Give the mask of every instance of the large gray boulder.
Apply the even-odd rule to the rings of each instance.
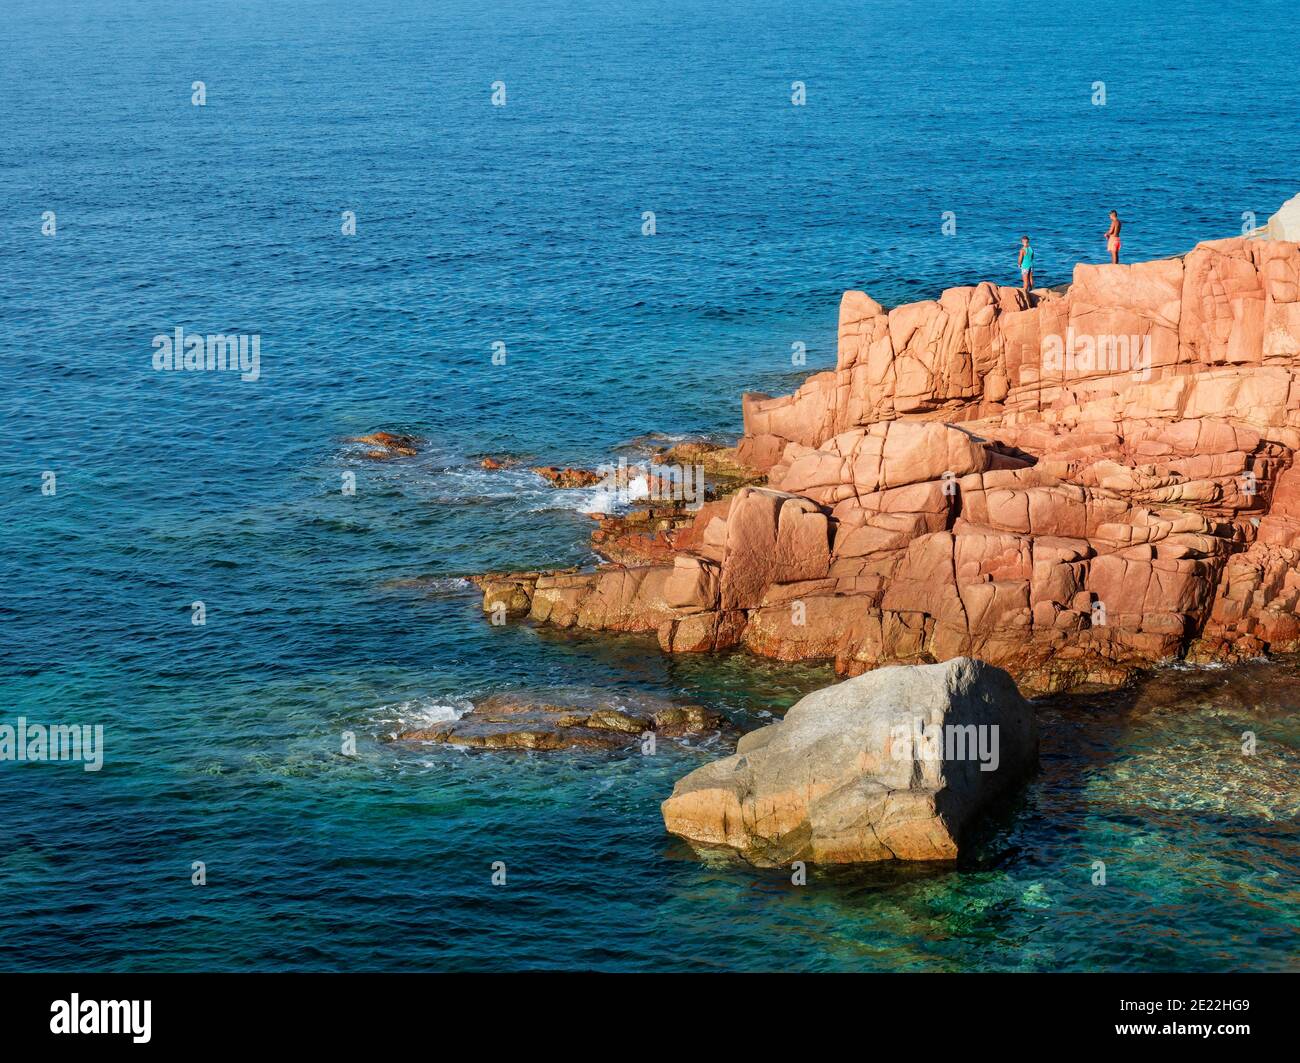
[[[885,860],[946,860],[955,858],[966,831],[996,797],[1016,788],[1037,767],[1038,741],[1035,714],[1005,670],[968,658],[958,658],[936,665],[886,667],[811,693],[790,709],[782,721],[742,736],[736,754],[700,768],[679,780],[661,809],[668,830],[697,846],[729,848],[758,866],[782,866],[796,861],[835,864]]]

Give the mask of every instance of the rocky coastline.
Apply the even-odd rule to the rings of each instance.
[[[783,661],[827,659],[846,677],[895,663],[926,664],[970,656],[1005,668],[1027,693],[1122,685],[1143,668],[1176,660],[1232,661],[1300,648],[1300,474],[1293,465],[1300,438],[1300,243],[1244,237],[1202,243],[1181,257],[1124,265],[1079,265],[1065,290],[1024,292],[986,282],[887,310],[861,291],[846,292],[841,302],[837,367],[813,375],[791,396],[744,395],[744,436],[720,455],[732,473],[696,508],[655,503],[597,521],[592,545],[607,562],[591,569],[481,576],[485,610],[561,627],[655,634],[665,653],[700,653],[738,648]]]

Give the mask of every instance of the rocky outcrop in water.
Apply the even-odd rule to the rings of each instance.
[[[539,575],[527,585],[528,617],[559,626],[655,633],[666,652],[701,652],[736,647],[784,660],[827,658],[849,676],[886,664],[977,657],[1005,667],[1030,691],[1119,684],[1145,665],[1184,657],[1203,662],[1300,649],[1300,474],[1293,462],[1300,440],[1300,244],[1240,238],[1203,243],[1181,258],[1125,265],[1079,265],[1068,291],[1034,294],[984,283],[888,310],[860,291],[842,297],[837,368],[811,376],[792,396],[744,396],[745,433],[735,454],[742,464],[766,473],[768,479],[707,503],[672,535],[670,555],[588,571]]]
[[[372,448],[364,453],[365,457],[372,460],[383,461],[399,457],[410,457],[416,455],[422,442],[418,437],[412,435],[385,431],[379,431],[362,436],[349,438],[345,442],[364,445]]]
[[[807,695],[779,722],[742,736],[735,755],[705,765],[679,780],[662,808],[666,829],[699,847],[727,849],[760,866],[787,866],[795,861],[830,864],[891,860],[954,860],[971,827],[998,797],[1015,789],[1037,766],[1038,740],[1034,713],[1005,671],[963,657],[937,666],[889,667]]]
[[[569,467],[539,466],[531,470],[557,488],[566,489],[579,488],[593,486],[602,482],[602,476],[597,472],[585,469]]]
[[[722,715],[697,705],[651,704],[630,704],[623,698],[572,699],[570,704],[560,704],[524,693],[487,697],[458,719],[442,721],[400,732],[396,737],[400,741],[423,741],[477,748],[544,751],[581,748],[606,750],[630,747],[650,733],[661,739],[712,734],[727,724]]]

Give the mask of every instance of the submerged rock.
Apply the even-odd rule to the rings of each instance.
[[[426,741],[488,749],[553,750],[578,748],[615,749],[631,747],[646,734],[672,738],[716,732],[727,723],[723,715],[697,705],[683,706],[642,700],[631,706],[625,699],[605,698],[572,699],[573,704],[557,704],[537,696],[510,694],[486,698],[460,719],[443,721],[398,733],[398,741]]]
[[[365,445],[374,448],[366,452],[364,456],[373,460],[389,460],[396,457],[410,457],[416,455],[422,441],[417,436],[382,431],[378,431],[367,435],[349,438],[345,442]]]
[[[742,736],[736,754],[697,769],[679,780],[661,808],[667,830],[698,846],[729,849],[758,866],[783,866],[795,861],[838,864],[897,859],[918,861],[954,859],[971,827],[996,798],[1011,791],[1037,768],[1038,738],[1034,712],[1005,671],[976,660],[960,658],[942,664],[887,667],[806,695],[779,722]]]

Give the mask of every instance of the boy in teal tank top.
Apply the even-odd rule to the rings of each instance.
[[[1027,294],[1034,285],[1033,274],[1034,252],[1030,244],[1029,236],[1022,236],[1022,244],[1018,257],[1018,265],[1021,272],[1023,289]]]

